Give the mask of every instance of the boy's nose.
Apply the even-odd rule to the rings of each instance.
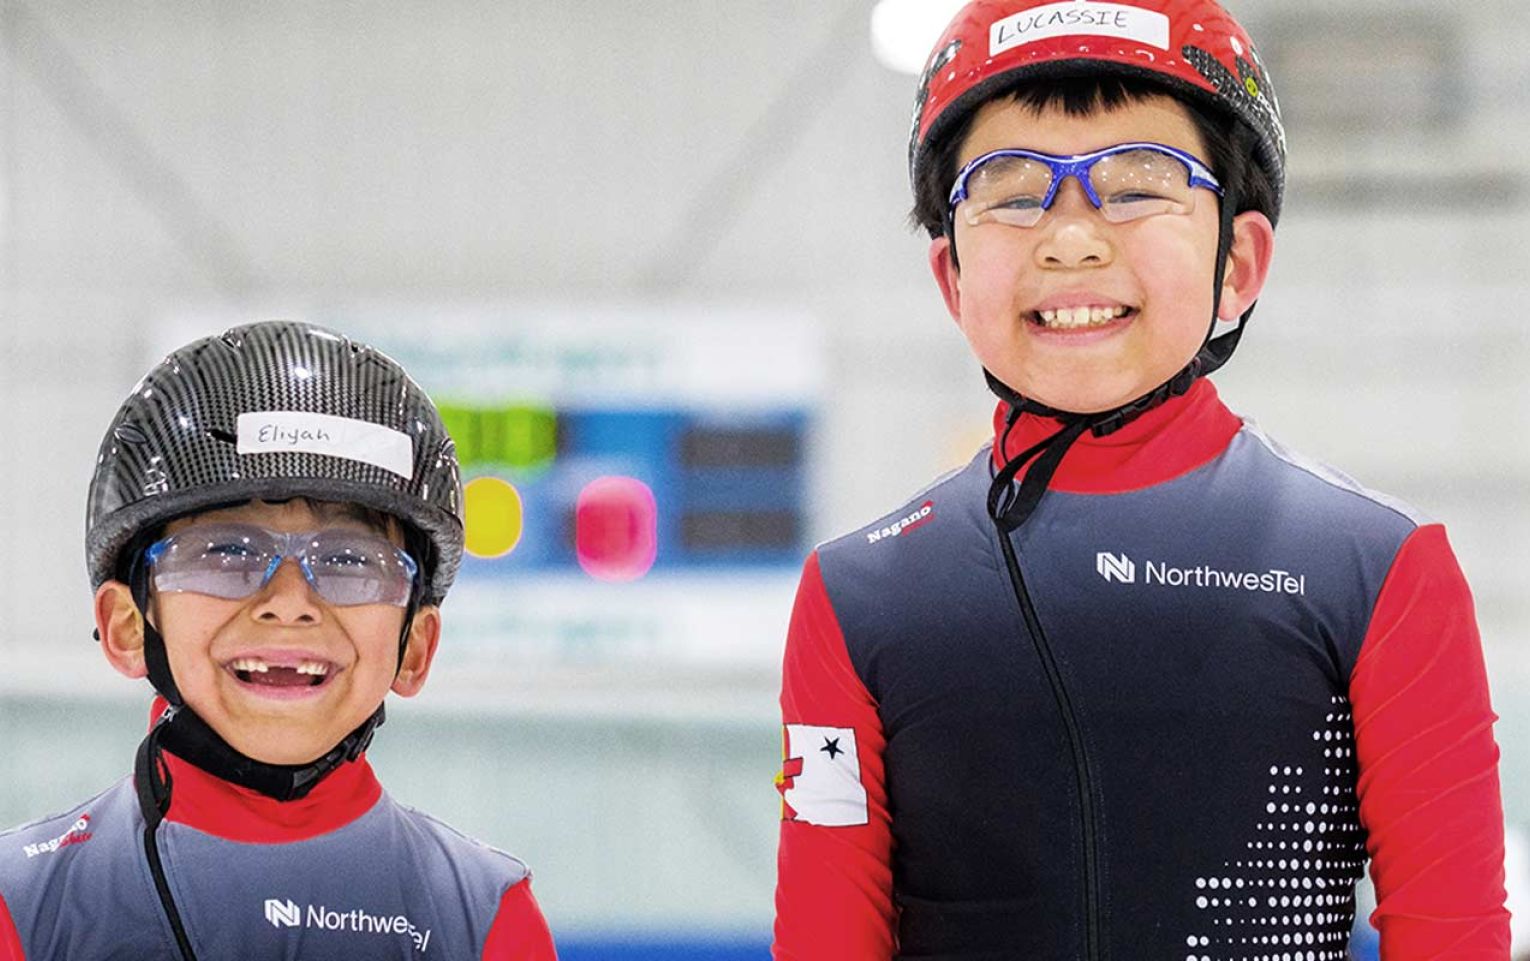
[[[1045,220],[1038,228],[1043,232],[1035,251],[1037,265],[1044,268],[1059,269],[1074,269],[1082,267],[1102,266],[1110,262],[1113,256],[1106,223],[1100,211],[1094,207],[1084,189],[1075,177],[1069,177],[1060,185],[1052,206],[1047,212]]]
[[[320,609],[316,597],[302,571],[297,560],[284,557],[261,591],[252,614],[258,621],[274,623],[316,623],[320,618]]]

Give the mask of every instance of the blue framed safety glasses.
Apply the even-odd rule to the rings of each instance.
[[[145,555],[154,587],[160,592],[190,592],[231,600],[247,598],[261,590],[274,575],[285,558],[296,562],[310,587],[330,605],[345,606],[378,603],[407,608],[419,565],[408,553],[376,533],[346,528],[331,528],[314,532],[273,532],[257,526],[233,523],[210,523],[191,526],[151,545]]]
[[[1015,148],[997,150],[979,156],[961,168],[952,187],[947,210],[948,224],[963,223],[973,226],[990,222],[1018,227],[1034,227],[1054,203],[1062,183],[1071,176],[1079,182],[1092,205],[1110,222],[1121,223],[1166,213],[1186,214],[1193,211],[1197,189],[1207,189],[1220,196],[1223,189],[1207,165],[1190,153],[1167,145],[1146,142],[1121,144],[1086,154],[1062,156]]]

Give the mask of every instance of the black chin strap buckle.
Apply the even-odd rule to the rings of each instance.
[[[1199,353],[1190,363],[1171,379],[1156,389],[1132,402],[1093,420],[1090,426],[1091,433],[1097,437],[1105,437],[1116,432],[1144,414],[1172,398],[1185,395],[1198,378],[1204,374],[1206,365]]]
[[[176,716],[177,708],[170,706],[162,713],[139,746],[135,757],[134,774],[134,787],[145,822],[152,830],[168,813],[173,787],[173,780],[168,767],[164,762],[161,741],[168,725]]]
[[[344,749],[344,761],[351,762],[358,760],[370,746],[376,731],[385,721],[386,717],[385,707],[380,704],[376,713],[366,722],[338,745]]]

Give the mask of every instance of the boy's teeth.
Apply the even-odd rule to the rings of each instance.
[[[1037,312],[1043,326],[1060,329],[1074,329],[1089,326],[1101,326],[1128,313],[1128,307],[1081,307],[1070,309],[1044,310]]]
[[[240,672],[265,674],[271,670],[270,666],[261,659],[252,657],[237,658],[229,664],[233,670]],[[311,660],[304,660],[291,669],[299,674],[315,676],[326,676],[330,667],[326,662]]]

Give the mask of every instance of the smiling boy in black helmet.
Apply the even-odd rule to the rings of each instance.
[[[272,322],[237,328],[184,346],[148,374],[122,406],[103,442],[88,504],[87,547],[99,640],[109,663],[126,676],[149,679],[160,696],[132,777],[73,810],[0,835],[0,961],[129,958],[140,961],[397,958],[552,959],[555,955],[524,864],[393,801],[378,784],[364,753],[383,717],[386,693],[414,696],[426,681],[442,630],[439,606],[453,579],[462,553],[461,491],[454,448],[431,401],[395,362],[365,345],[302,323]]]
[[[1284,136],[1270,83],[1245,31],[1213,0],[978,0],[965,6],[936,45],[920,85],[910,151],[916,218],[931,234],[930,265],[948,308],[999,396],[993,447],[868,528],[820,546],[807,561],[788,637],[781,699],[785,725],[775,956],[784,959],[1343,959],[1354,916],[1354,884],[1370,860],[1384,960],[1507,958],[1502,827],[1491,710],[1470,595],[1439,524],[1283,448],[1223,406],[1205,375],[1229,359],[1267,276],[1284,184]]]

